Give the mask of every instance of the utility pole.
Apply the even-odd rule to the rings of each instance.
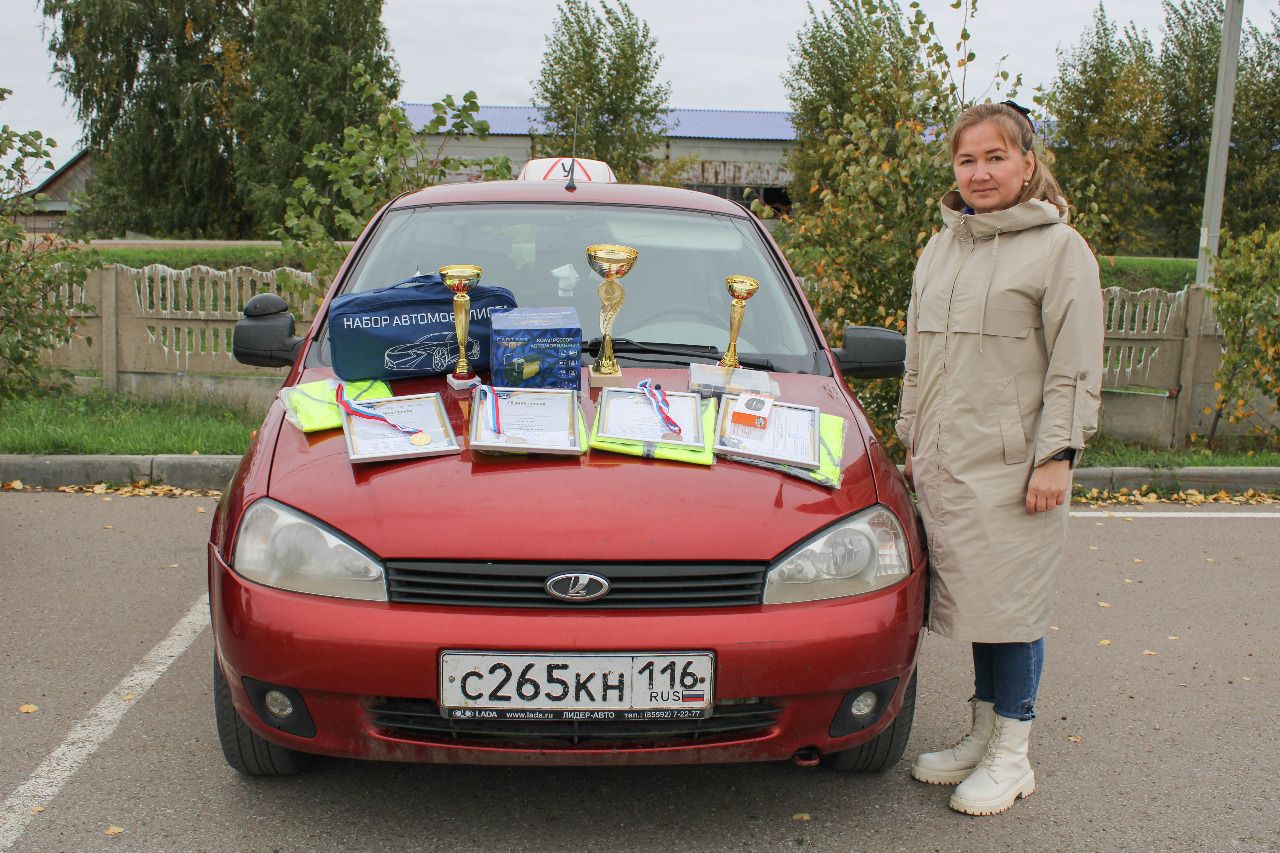
[[[1217,257],[1219,241],[1233,110],[1243,13],[1243,0],[1224,0],[1221,46],[1206,183],[1195,280],[1187,295],[1186,332],[1182,354],[1179,391],[1175,406],[1172,442],[1174,448],[1185,448],[1189,429],[1201,327],[1205,313],[1212,260]]]

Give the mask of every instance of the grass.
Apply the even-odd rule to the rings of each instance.
[[[82,396],[69,391],[47,396],[0,401],[0,453],[33,454],[192,454],[240,454],[247,448],[251,432],[259,426],[263,415],[189,398],[156,401],[99,392]]]
[[[1102,437],[1091,442],[1085,452],[1082,463],[1085,467],[1129,467],[1162,468],[1216,466],[1225,467],[1245,467],[1249,466],[1280,467],[1280,443],[1250,437],[1232,437],[1218,440],[1218,449],[1213,450],[1198,444],[1183,450],[1149,448],[1124,444]]]
[[[161,264],[176,269],[184,269],[192,266],[203,265],[218,270],[225,270],[240,266],[264,270],[286,267],[304,269],[302,258],[295,253],[288,252],[278,246],[264,246],[247,245],[223,247],[160,247],[152,248],[130,247],[94,247],[93,251],[107,264],[119,264],[137,269],[153,264]]]
[[[1101,283],[1103,287],[1120,287],[1134,291],[1153,288],[1174,292],[1181,291],[1195,280],[1196,259],[1147,257],[1099,256],[1099,262]]]

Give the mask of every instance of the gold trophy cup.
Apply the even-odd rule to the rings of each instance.
[[[758,281],[750,277],[739,275],[731,275],[725,278],[726,290],[733,299],[730,309],[729,343],[723,357],[718,363],[720,367],[735,368],[740,367],[737,352],[737,342],[744,316],[746,303],[757,291],[759,287]]]
[[[480,384],[480,379],[474,372],[468,360],[466,352],[469,339],[470,299],[468,291],[480,278],[483,272],[482,267],[466,264],[440,266],[439,272],[447,288],[454,293],[453,302],[454,321],[459,352],[459,356],[455,369],[447,378],[448,385],[455,390],[466,390]]]
[[[631,247],[606,244],[589,246],[586,251],[590,267],[605,278],[598,289],[601,304],[600,321],[602,340],[600,356],[590,370],[590,387],[622,386],[625,380],[614,356],[612,336],[613,325],[626,296],[619,280],[631,270],[638,257],[638,252]]]

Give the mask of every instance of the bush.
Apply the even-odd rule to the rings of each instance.
[[[1260,432],[1280,433],[1280,423],[1277,419],[1277,400],[1280,396],[1280,231],[1261,227],[1240,237],[1227,239],[1214,268],[1214,287],[1210,295],[1224,338],[1224,350],[1215,379],[1217,395],[1208,439],[1212,447],[1221,418],[1233,423],[1254,417]],[[1251,401],[1268,399],[1266,411],[1259,411]]]
[[[35,130],[21,133],[4,124],[0,128],[0,398],[44,391],[61,383],[61,376],[41,362],[45,352],[70,340],[77,327],[76,311],[88,308],[71,297],[75,285],[82,284],[93,257],[73,249],[62,239],[53,235],[29,236],[22,222],[36,212],[36,197],[27,194],[31,182],[29,171],[32,166],[53,169],[50,150],[57,144]],[[11,91],[0,87],[0,103]]]

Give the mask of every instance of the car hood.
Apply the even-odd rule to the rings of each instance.
[[[835,378],[775,373],[783,399],[847,418],[842,488],[835,490],[756,466],[719,459],[710,467],[632,457],[592,450],[582,457],[532,457],[474,454],[350,464],[341,430],[306,434],[282,420],[270,472],[268,495],[324,522],[385,559],[541,561],[768,561],[834,520],[876,502],[876,492],[859,419]],[[397,396],[440,391],[456,434],[465,436],[464,397],[454,394],[440,379],[399,380],[392,385]],[[687,388],[687,370],[629,370],[628,381],[649,377],[675,391]],[[582,395],[583,417],[591,424],[597,392]],[[299,383],[332,376],[327,369],[309,369],[298,378]]]

